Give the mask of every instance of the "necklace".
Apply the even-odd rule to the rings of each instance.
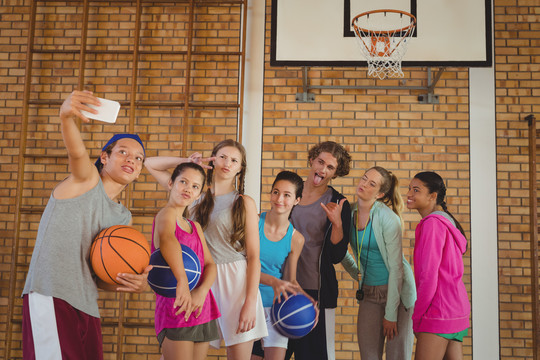
[[[358,264],[360,264],[360,256],[363,245],[364,238],[365,232],[366,234],[367,226],[370,220],[369,215],[364,228],[360,244],[359,245],[358,238],[358,234],[359,228],[358,230],[359,215],[358,218],[356,222],[356,232],[357,244],[357,248]]]

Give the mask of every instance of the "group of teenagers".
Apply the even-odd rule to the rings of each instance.
[[[306,180],[286,169],[277,174],[270,191],[270,210],[259,214],[254,200],[243,192],[247,167],[245,148],[234,140],[219,141],[207,159],[197,152],[188,157],[146,157],[143,142],[136,134],[116,134],[105,145],[97,161],[91,161],[75,119],[90,121],[81,111],[96,112],[90,105],[100,106],[99,100],[89,91],[74,91],[63,103],[60,110],[61,133],[68,154],[70,174],[55,187],[42,216],[23,294],[23,359],[104,359],[98,305],[98,288],[115,291],[140,292],[147,290],[148,266],[142,274],[117,274],[117,285],[106,284],[93,274],[88,257],[91,241],[103,229],[113,225],[132,225],[131,212],[117,200],[125,187],[136,180],[144,167],[169,194],[167,203],[154,218],[151,248],[160,250],[177,280],[176,298],[167,298],[156,294],[155,328],[163,359],[205,359],[210,345],[217,347],[224,341],[228,359],[290,359],[335,359],[335,312],[338,296],[338,282],[334,266],[341,263],[359,286],[356,295],[358,304],[357,335],[362,360],[381,359],[411,359],[416,335],[415,359],[459,359],[463,357],[462,342],[469,326],[470,305],[462,278],[464,270],[462,257],[468,247],[461,224],[447,211],[445,182],[436,172],[420,172],[410,181],[406,207],[418,211],[422,218],[415,230],[414,274],[402,251],[403,211],[404,205],[396,175],[378,165],[366,170],[358,182],[353,207],[344,196],[330,186],[331,179],[349,174],[351,157],[342,145],[329,141],[316,144],[308,152],[309,171]],[[308,296],[317,308],[317,323],[309,334],[299,339],[288,339],[274,329],[270,314],[273,303],[298,293]],[[202,276],[197,287],[190,291],[181,255],[181,244],[193,249],[201,261]]]

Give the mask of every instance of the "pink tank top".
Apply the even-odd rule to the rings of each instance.
[[[196,318],[193,312],[186,322],[182,313],[179,317],[175,315],[176,309],[172,309],[175,299],[161,296],[156,293],[155,320],[155,326],[156,334],[158,334],[165,328],[173,328],[190,327],[206,323],[221,316],[217,304],[210,289],[207,295],[200,316]],[[193,230],[191,234],[185,231],[176,223],[175,235],[179,242],[190,247],[198,255],[201,265],[201,271],[204,272],[204,253],[202,244],[195,224],[190,220],[188,220]],[[153,224],[151,251],[155,250],[153,238],[154,236],[155,224]]]

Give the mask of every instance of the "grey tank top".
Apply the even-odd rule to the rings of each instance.
[[[208,225],[204,231],[204,235],[210,252],[216,264],[224,264],[246,259],[245,251],[239,252],[231,245],[229,241],[232,233],[232,206],[238,195],[237,190],[226,194],[214,197],[214,207],[210,217]],[[204,193],[200,200],[205,195]]]
[[[290,222],[305,238],[305,243],[298,261],[297,270],[297,281],[303,289],[318,290],[320,286],[319,281],[319,261],[326,232],[327,215],[319,203],[329,203],[332,197],[332,190],[329,188],[320,198],[311,204],[307,205],[296,205],[293,209]]]
[[[131,220],[131,212],[121,204],[112,201],[107,195],[100,179],[98,184],[92,189],[76,198],[68,199],[55,199],[52,194],[44,211],[39,226],[36,241],[27,276],[23,294],[34,292],[44,295],[62,299],[78,310],[95,317],[100,317],[97,301],[98,292],[89,261],[89,252],[92,241],[102,229],[115,225],[128,225]]]

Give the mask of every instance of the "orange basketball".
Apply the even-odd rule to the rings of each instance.
[[[90,258],[93,269],[97,276],[106,283],[113,284],[118,284],[116,278],[118,273],[124,273],[141,274],[148,265],[150,257],[150,247],[146,238],[142,233],[130,226],[119,225],[115,225],[101,231],[95,238],[90,250]]]

